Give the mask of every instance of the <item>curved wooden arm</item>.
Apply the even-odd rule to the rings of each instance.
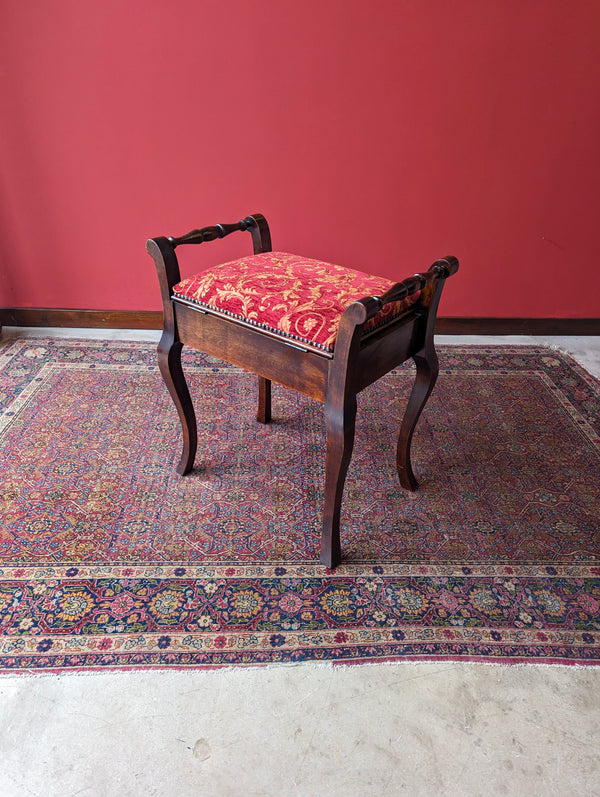
[[[223,237],[233,232],[248,230],[251,234],[255,254],[271,251],[271,240],[268,224],[263,214],[257,213],[244,218],[235,224],[220,224],[192,231],[178,238],[161,236],[149,239],[146,243],[146,249],[155,262],[162,298],[165,329],[175,329],[175,319],[171,301],[172,289],[181,279],[179,264],[175,248],[182,244],[197,244]]]
[[[271,247],[270,233],[266,219],[262,214],[257,213],[246,217],[234,224],[220,224],[205,227],[191,231],[179,237],[171,237],[167,239],[173,248],[183,244],[199,244],[228,236],[235,231],[250,231],[253,241],[255,254],[270,251]]]
[[[459,267],[459,260],[453,256],[448,256],[434,262],[426,273],[418,273],[394,285],[380,297],[376,296],[365,297],[359,301],[366,307],[368,319],[374,316],[388,303],[402,300],[425,288],[430,283],[435,280],[444,279],[456,273]]]
[[[218,224],[213,226],[209,226],[193,230],[179,237],[174,237],[170,236],[168,239],[172,246],[176,247],[183,244],[198,244],[224,237],[236,231],[243,231],[247,229],[247,225],[244,220],[241,220],[234,224]]]

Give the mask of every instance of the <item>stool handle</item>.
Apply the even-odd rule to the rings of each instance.
[[[366,297],[360,300],[365,306],[367,310],[367,319],[377,314],[383,306],[391,302],[400,301],[412,295],[418,291],[422,291],[428,284],[435,280],[444,279],[454,274],[458,270],[459,262],[455,256],[448,256],[434,262],[426,273],[418,273],[394,285],[380,297],[376,296]]]
[[[167,237],[173,249],[182,244],[199,244],[217,239],[223,238],[234,232],[248,230],[252,235],[255,253],[269,251],[271,247],[270,233],[265,217],[257,213],[246,217],[235,223],[213,225],[193,230],[179,237]]]
[[[222,238],[236,231],[244,231],[255,222],[253,219],[250,225],[247,220],[243,219],[233,224],[218,224],[213,226],[209,226],[193,230],[179,237],[171,237],[167,238],[174,248],[183,244],[199,244],[217,239]]]
[[[269,227],[266,218],[259,212],[246,217],[235,224],[219,224],[192,231],[180,237],[168,237],[162,236],[148,239],[146,243],[146,249],[155,262],[162,298],[165,330],[169,324],[174,330],[175,322],[171,299],[173,286],[181,280],[180,268],[175,248],[181,244],[197,244],[225,237],[235,231],[249,231],[252,238],[254,255],[271,251],[271,239]]]

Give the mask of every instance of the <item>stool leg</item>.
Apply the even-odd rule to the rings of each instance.
[[[430,346],[418,353],[413,358],[416,365],[416,375],[415,380],[400,429],[397,451],[397,472],[402,487],[413,492],[418,489],[418,482],[412,470],[410,452],[413,433],[421,413],[437,380],[439,369],[438,358],[434,348]]]
[[[352,453],[354,442],[356,411],[357,405],[355,396],[349,396],[341,407],[328,400],[325,406],[327,437],[327,450],[323,518],[320,562],[330,568],[334,568],[341,562],[340,528],[340,513],[345,480]]]
[[[271,380],[258,376],[258,404],[257,421],[264,424],[271,422]]]
[[[186,380],[181,365],[181,358],[182,342],[174,341],[172,337],[163,335],[158,347],[158,363],[161,374],[177,410],[181,423],[183,438],[183,450],[181,459],[176,469],[181,476],[192,470],[197,448],[197,426],[194,410]]]

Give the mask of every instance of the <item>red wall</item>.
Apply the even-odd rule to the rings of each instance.
[[[271,223],[275,246],[401,279],[447,252],[459,256],[463,269],[449,283],[440,313],[446,316],[584,317],[600,315],[598,188],[600,2],[591,0],[443,0],[175,0],[9,0],[4,4],[0,45],[2,99],[0,197],[0,306],[147,310],[160,308],[153,264],[144,251],[144,239],[263,211]],[[247,238],[193,250],[212,261],[250,246]]]

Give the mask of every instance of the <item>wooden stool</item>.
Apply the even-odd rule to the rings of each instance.
[[[271,420],[271,380],[325,403],[327,442],[325,488],[320,561],[332,569],[341,562],[340,513],[344,483],[353,448],[357,393],[411,357],[416,365],[416,377],[400,429],[397,451],[397,468],[401,486],[412,491],[419,487],[411,466],[410,449],[414,429],[438,376],[438,361],[434,346],[435,317],[445,279],[458,270],[458,260],[451,256],[437,261],[427,270],[398,283],[345,268],[271,250],[271,237],[265,217],[256,213],[234,224],[222,224],[193,231],[179,238],[158,237],[147,241],[146,249],[155,261],[163,299],[164,329],[158,348],[159,368],[179,414],[183,435],[183,453],[176,471],[183,476],[193,468],[197,445],[196,417],[181,364],[181,351],[184,344],[258,374],[258,421],[265,424]],[[254,255],[209,269],[182,281],[175,248],[183,244],[197,244],[246,230],[252,235]]]

